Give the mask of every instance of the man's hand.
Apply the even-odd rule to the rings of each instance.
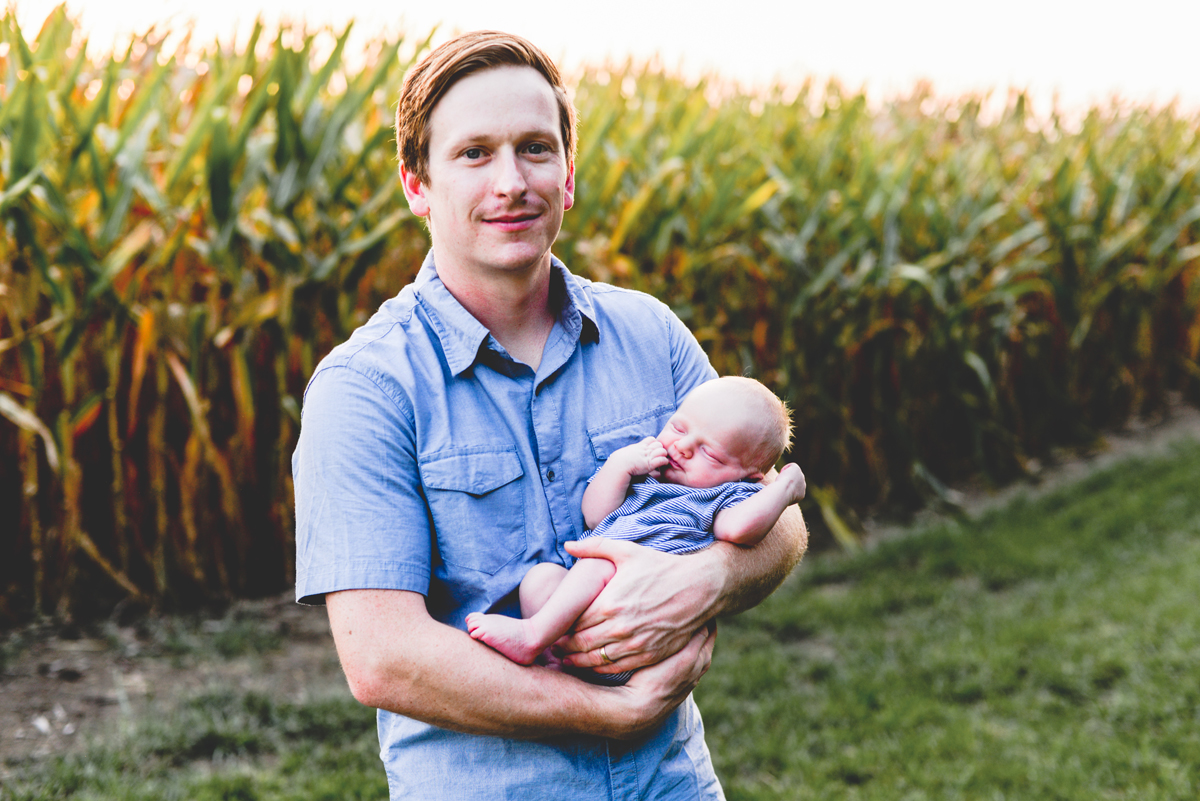
[[[787,506],[770,532],[751,548],[720,542],[695,554],[668,555],[640,545],[597,537],[566,543],[567,550],[577,558],[591,557],[609,559],[617,568],[615,576],[577,621],[575,634],[559,643],[573,666],[595,668],[604,673],[632,670],[656,663],[679,651],[700,626],[721,614],[735,614],[758,604],[781,583],[801,559],[807,545],[807,532],[797,506]],[[801,491],[802,472],[786,477],[795,492]],[[779,475],[772,469],[762,483],[771,485]]]
[[[710,666],[716,638],[716,626],[715,622],[694,633],[682,650],[659,663],[638,671],[622,687],[606,688],[619,695],[629,709],[628,717],[639,722],[627,731],[616,732],[611,735],[621,740],[641,736],[653,730],[691,693]]]
[[[685,556],[666,554],[641,545],[599,537],[591,537],[584,540],[568,542],[565,547],[573,556],[603,558],[613,562],[617,569],[613,578],[577,621],[575,634],[563,644],[567,663],[579,667],[594,667],[601,673],[613,673],[641,668],[658,663],[685,647],[695,632],[707,623],[723,590],[723,579],[719,564],[708,550]]]

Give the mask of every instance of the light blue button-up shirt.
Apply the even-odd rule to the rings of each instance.
[[[432,618],[465,631],[465,615],[476,610],[518,615],[517,588],[525,572],[537,562],[573,563],[563,545],[584,531],[581,502],[588,479],[614,450],[658,433],[688,391],[716,375],[695,339],[665,305],[645,294],[579,279],[553,260],[552,299],[561,309],[536,371],[515,361],[442,284],[430,254],[416,279],[320,363],[305,394],[301,435],[292,461],[297,513],[297,600],[319,604],[328,591],[375,588],[422,592]],[[382,754],[393,799],[495,799],[555,796],[594,799],[723,799],[705,744],[700,716],[689,697],[652,736],[632,744],[585,736],[528,741],[456,733],[382,710],[377,715]]]

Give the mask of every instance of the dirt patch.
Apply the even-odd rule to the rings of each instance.
[[[258,692],[279,700],[302,702],[309,698],[349,693],[340,669],[324,609],[297,606],[290,594],[267,600],[238,602],[219,617],[148,618],[123,626],[109,620],[82,631],[70,627],[34,626],[7,635],[2,643],[6,659],[0,674],[0,778],[15,764],[84,749],[90,742],[103,741],[144,716],[169,712],[180,700],[211,690]]]
[[[299,702],[336,693],[349,696],[337,659],[324,610],[297,606],[289,594],[269,600],[237,602],[220,616],[146,619],[123,625],[113,620],[83,631],[51,626],[31,627],[4,635],[0,648],[0,781],[15,764],[82,749],[88,744],[111,736],[146,715],[166,712],[181,700],[207,690],[257,691],[279,700]],[[1018,493],[1041,494],[1126,457],[1166,452],[1172,443],[1187,438],[1200,439],[1200,410],[1177,403],[1160,419],[1135,423],[1125,431],[1109,434],[1088,454],[1061,453],[1027,480],[997,491],[979,487],[958,487],[963,506],[970,515],[1009,501]],[[910,527],[873,521],[867,523],[868,541],[894,535]],[[934,521],[937,513],[923,513],[917,522]]]

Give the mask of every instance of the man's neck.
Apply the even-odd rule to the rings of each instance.
[[[482,324],[513,358],[537,370],[544,348],[556,316],[550,308],[551,269],[548,257],[545,263],[527,271],[502,272],[498,271],[488,275],[466,274],[449,265],[447,270],[438,263],[438,274],[446,288],[465,309]]]

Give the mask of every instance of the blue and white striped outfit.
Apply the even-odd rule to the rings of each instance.
[[[702,550],[715,542],[712,530],[714,519],[719,512],[748,498],[762,488],[762,484],[747,482],[730,482],[709,488],[696,488],[661,482],[650,476],[633,483],[629,494],[621,506],[607,516],[593,529],[582,534],[580,539],[595,536],[634,542],[666,553],[681,554]]]
[[[630,493],[620,507],[608,515],[593,529],[582,534],[580,539],[597,536],[632,542],[672,554],[685,554],[701,550],[713,544],[715,540],[712,530],[715,517],[722,510],[736,505],[762,489],[762,484],[746,482],[730,482],[709,488],[698,488],[660,482],[649,475],[632,484]],[[590,670],[570,671],[592,683],[613,686],[626,684],[633,671],[605,675],[594,673]]]

